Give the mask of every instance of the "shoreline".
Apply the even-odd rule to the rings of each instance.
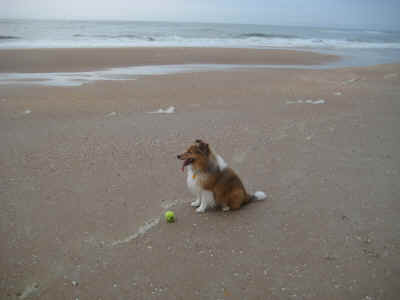
[[[159,48],[137,47],[139,48],[59,48],[49,49],[45,48],[37,49],[0,49],[0,73],[42,73],[65,72],[83,72],[114,68],[137,66],[168,65],[195,64],[254,65],[302,65],[306,66],[327,64],[341,61],[341,56],[304,51],[290,50],[235,48],[193,48],[189,47]]]

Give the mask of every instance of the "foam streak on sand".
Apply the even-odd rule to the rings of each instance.
[[[165,109],[159,109],[156,111],[149,112],[149,114],[171,114],[175,112],[175,107],[173,106],[171,106]]]
[[[152,228],[157,225],[159,224],[160,220],[159,216],[158,218],[154,218],[147,221],[144,225],[140,226],[138,230],[133,234],[121,240],[118,240],[111,243],[111,246],[116,246],[122,244],[128,243],[142,236]]]
[[[168,209],[172,207],[177,205],[178,204],[185,203],[186,201],[182,199],[176,199],[172,201],[166,201],[161,204],[161,207],[164,209]]]
[[[9,85],[13,84],[22,85],[62,86],[79,86],[97,81],[101,81],[136,80],[138,76],[163,75],[198,72],[215,71],[219,71],[235,69],[254,68],[270,68],[293,69],[316,69],[331,68],[335,66],[329,64],[320,66],[316,65],[243,65],[219,64],[184,64],[180,65],[158,65],[138,66],[119,68],[113,68],[104,70],[81,72],[61,72],[39,73],[0,73],[0,85]]]
[[[232,65],[204,64],[200,65],[194,64],[186,64],[182,65],[158,65],[138,66],[119,68],[113,68],[104,70],[81,72],[28,73],[0,73],[0,85],[19,84],[54,86],[80,86],[91,82],[103,80],[111,80],[115,81],[120,80],[137,80],[136,76],[157,75],[164,75],[189,72],[197,72],[217,70],[223,70],[241,67],[241,65]]]
[[[308,99],[306,100],[289,101],[285,102],[288,104],[324,104],[327,102],[323,99],[319,99],[314,101],[315,100]]]
[[[112,246],[128,243],[142,236],[146,233],[151,229],[159,224],[160,220],[160,217],[156,217],[158,218],[153,218],[146,221],[144,225],[140,226],[138,230],[133,234],[123,239],[112,242],[111,245]],[[167,201],[161,204],[162,209],[168,209],[181,203],[185,203],[185,200],[181,199],[176,199],[172,201]]]

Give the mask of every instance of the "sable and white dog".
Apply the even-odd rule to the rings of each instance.
[[[196,196],[196,200],[190,204],[197,208],[196,212],[205,212],[206,208],[217,206],[221,207],[225,211],[240,208],[242,205],[254,200],[262,200],[266,198],[266,193],[259,191],[250,196],[246,191],[241,180],[238,176],[226,163],[223,158],[219,155],[205,143],[201,140],[196,140],[196,142],[188,148],[186,152],[177,156],[177,158],[183,161],[182,172],[187,166],[187,184],[191,192]]]

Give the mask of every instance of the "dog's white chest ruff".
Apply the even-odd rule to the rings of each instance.
[[[202,189],[199,183],[199,177],[193,170],[191,166],[188,166],[187,179],[187,185],[189,189],[194,195],[198,195],[202,190]]]
[[[215,202],[214,198],[213,193],[202,188],[200,180],[202,175],[194,172],[191,166],[188,166],[187,177],[187,185],[190,191],[196,196],[196,200],[190,204],[198,209],[195,210],[198,212],[203,212],[209,207],[215,206]]]

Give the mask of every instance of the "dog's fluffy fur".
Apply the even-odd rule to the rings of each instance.
[[[196,196],[196,200],[190,204],[197,208],[196,212],[204,212],[208,207],[219,206],[225,211],[232,209],[238,209],[243,205],[253,200],[261,200],[267,198],[264,192],[259,191],[252,195],[247,194],[242,182],[238,176],[226,163],[223,158],[219,155],[207,144],[201,140],[196,140],[196,142],[187,149],[187,151],[177,156],[177,158],[184,161],[182,171],[187,166],[187,184],[191,192]]]

